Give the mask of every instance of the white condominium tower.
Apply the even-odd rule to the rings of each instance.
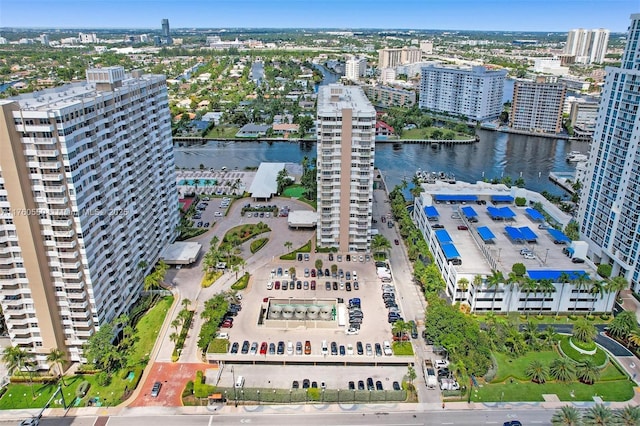
[[[374,169],[376,112],[360,87],[336,85],[329,85],[321,88],[318,95],[317,126],[317,200],[318,215],[317,245],[321,247],[336,247],[340,252],[369,251],[371,239],[372,203]]]
[[[85,81],[0,100],[0,302],[11,342],[33,353],[40,367],[46,367],[46,356],[53,347],[65,351],[70,361],[83,361],[82,346],[100,325],[128,311],[141,292],[145,273],[157,260],[163,248],[175,238],[178,216],[175,171],[165,76],[158,75],[126,74],[121,66],[87,70]]]
[[[576,57],[575,61],[578,63],[588,64],[593,63],[601,63],[604,61],[608,45],[609,34],[609,30],[603,29],[585,30],[587,29],[572,29],[568,33],[565,52]]]
[[[430,65],[422,68],[421,73],[420,95],[419,104],[420,108],[465,116],[473,120],[484,120],[498,117],[503,108],[503,88],[507,70],[489,70],[481,66],[476,66],[469,68],[456,68]]]
[[[580,199],[579,214],[581,237],[589,242],[593,261],[597,263],[607,263],[613,266],[612,276],[623,275],[630,281],[633,289],[638,293],[640,278],[640,233],[638,226],[640,215],[640,117],[638,109],[640,102],[640,14],[633,14],[620,67],[607,67],[604,87],[597,116],[594,135],[587,167],[587,176]]]

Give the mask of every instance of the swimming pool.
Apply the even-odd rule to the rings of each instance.
[[[208,186],[214,186],[218,183],[217,179],[183,179],[178,182],[178,185],[183,186],[196,186],[196,180],[197,182],[197,186],[201,187]]]

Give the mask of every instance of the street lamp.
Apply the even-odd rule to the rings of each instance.
[[[305,389],[306,400],[305,404],[309,403],[308,402],[308,389],[309,388]]]
[[[340,401],[340,389],[337,389],[337,403],[341,402]]]
[[[545,266],[546,264],[549,251],[549,247],[548,249],[547,247],[544,261]]]
[[[258,405],[260,405],[260,390],[257,390],[257,393]]]
[[[244,400],[244,391],[242,388],[241,393],[241,398],[244,405],[245,398]]]
[[[371,401],[372,390],[370,388],[369,393],[369,404]]]
[[[289,394],[290,396],[289,401],[290,399],[289,403],[291,404],[292,400],[292,389],[290,389]]]
[[[239,406],[238,405],[237,390],[235,385],[236,381],[235,380],[234,368],[235,367],[231,366],[232,378],[233,381],[232,384],[234,391],[234,395],[235,407]]]
[[[322,403],[324,403],[324,399],[325,389],[322,389]]]

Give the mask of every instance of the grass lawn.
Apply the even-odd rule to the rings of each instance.
[[[145,364],[156,340],[161,325],[173,301],[173,297],[169,296],[162,299],[148,312],[140,319],[135,330],[135,341],[129,361],[129,365],[140,365]],[[74,400],[77,387],[84,381],[88,381],[91,385],[86,395],[77,406],[85,406],[88,398],[99,398],[102,405],[117,405],[120,401],[126,390],[131,384],[130,380],[121,378],[120,372],[114,372],[110,385],[103,387],[98,385],[96,381],[96,375],[76,375],[65,378],[64,395],[67,406]],[[57,388],[57,384],[47,384],[35,383],[32,388],[37,398],[33,399],[29,383],[19,383],[17,384],[9,384],[6,392],[0,400],[0,409],[42,408]],[[54,401],[50,407],[62,407]],[[125,369],[133,371],[133,367]]]
[[[627,401],[633,397],[634,387],[633,382],[626,380],[597,382],[593,385],[588,385],[578,382],[572,382],[568,384],[551,382],[539,385],[532,382],[521,382],[515,379],[513,383],[507,382],[503,384],[486,384],[480,388],[474,388],[472,395],[472,401],[491,402],[508,401],[543,401],[542,394],[556,394],[563,401],[592,401],[594,395],[598,395],[605,401]],[[571,396],[572,391],[574,396]]]
[[[220,271],[215,271],[217,272],[206,273],[202,280],[201,285],[204,288],[210,287],[223,273]]]
[[[206,134],[205,138],[234,138],[239,129],[238,127],[230,126],[224,126],[220,127],[214,127]]]
[[[495,352],[493,353],[498,363],[498,371],[492,383],[501,383],[512,377],[516,379],[526,381],[528,379],[525,373],[525,370],[532,361],[536,360],[541,361],[544,365],[549,365],[552,360],[560,357],[560,355],[554,351],[549,350],[545,351],[534,352],[532,351],[521,357],[517,358],[511,358],[505,354]]]
[[[604,365],[607,360],[607,355],[602,349],[598,348],[595,354],[591,355],[583,354],[572,348],[569,342],[569,338],[572,336],[564,335],[559,336],[560,344],[563,353],[567,356],[575,361],[579,361],[584,358],[592,357],[597,365],[601,366]]]
[[[414,352],[412,346],[410,342],[394,342],[392,345],[392,350],[394,355],[405,356],[413,356]]]
[[[304,188],[300,185],[291,185],[284,189],[282,195],[286,197],[297,198],[302,198],[304,194]]]
[[[402,133],[401,139],[431,139],[433,131],[438,130],[444,133],[448,131],[449,129],[440,128],[436,127],[428,127],[426,128],[421,128],[406,130]],[[475,136],[460,133],[450,130],[455,134],[454,139],[457,140],[462,140],[471,139]]]

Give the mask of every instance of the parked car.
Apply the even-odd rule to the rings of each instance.
[[[377,380],[375,384],[376,390],[381,391],[383,390],[383,386],[381,381]]]
[[[348,389],[351,390],[355,390],[355,385],[354,381],[349,381],[348,384]]]
[[[359,380],[358,383],[358,390],[363,390],[365,389],[365,385],[363,380]]]
[[[399,240],[398,239],[394,239],[394,243],[396,246],[399,245]]]
[[[337,355],[338,353],[338,346],[336,342],[334,341],[332,341],[330,346],[331,348],[331,355]]]
[[[258,348],[258,344],[257,342],[253,342],[251,345],[251,347],[249,353],[250,355],[254,355],[257,354]]]
[[[230,353],[233,354],[237,354],[239,349],[239,344],[238,342],[234,342],[231,347]]]
[[[279,341],[277,347],[277,354],[280,355],[284,354],[284,350],[285,346],[284,341]]]
[[[266,355],[268,349],[268,345],[267,342],[262,342],[260,348],[260,355]]]
[[[354,291],[355,290],[359,290],[359,285],[358,281],[354,281],[353,284]]]
[[[373,379],[370,377],[368,378],[367,379],[367,390],[371,390],[369,391],[375,390],[374,383]]]
[[[394,391],[400,391],[401,389],[399,382],[395,381],[394,381],[392,385]]]
[[[276,353],[276,348],[275,343],[270,343],[268,349],[269,356],[270,355],[275,355]]]
[[[310,355],[311,353],[311,344],[309,340],[307,340],[306,342],[305,340],[304,353],[306,355]]]
[[[299,385],[300,386],[298,381],[296,380],[295,379],[292,383],[292,389],[299,389]]]
[[[572,258],[572,263],[585,263],[585,260],[580,258]]]
[[[158,397],[162,386],[161,382],[155,382],[153,385],[151,392],[151,397]]]
[[[375,355],[379,357],[382,356],[382,348],[380,344],[379,343],[375,343]]]
[[[302,355],[303,348],[301,340],[296,343],[296,355]]]
[[[358,341],[356,344],[356,351],[358,355],[363,355],[364,353],[364,348],[362,342]]]
[[[459,230],[468,230],[468,227],[464,225],[458,225],[457,228]]]

